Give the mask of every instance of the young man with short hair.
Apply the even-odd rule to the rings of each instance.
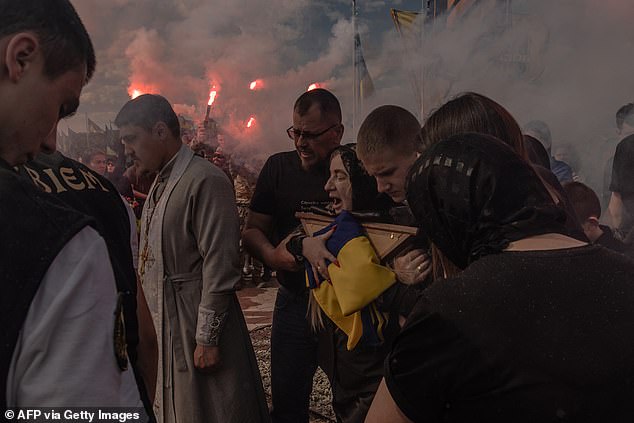
[[[408,171],[419,155],[421,147],[420,140],[420,124],[414,115],[402,107],[394,105],[384,105],[373,110],[366,118],[360,127],[357,139],[357,154],[368,173],[376,179],[378,192],[388,194],[394,202],[403,206],[394,208],[391,212],[396,223],[412,226],[416,224],[408,208],[404,203],[406,198],[406,179]],[[419,245],[415,248],[396,258],[394,265],[399,281],[408,284],[417,284],[424,281],[427,277],[427,269],[430,263],[428,255],[423,250],[423,245]],[[407,298],[403,298],[402,318],[408,314],[412,304]]]
[[[83,154],[83,163],[97,173],[102,176],[106,175],[107,165],[107,158],[105,152],[102,150],[96,149],[92,149]]]
[[[122,390],[130,373],[124,371],[125,355],[115,353],[115,314],[117,299],[114,277],[105,242],[91,226],[93,221],[52,196],[43,192],[15,172],[14,167],[31,159],[40,152],[55,151],[58,120],[76,112],[82,87],[89,81],[95,71],[95,56],[90,37],[69,0],[0,0],[0,147],[0,216],[3,240],[0,244],[2,295],[0,299],[0,325],[4,329],[0,335],[0,408],[32,406],[47,407],[69,407],[140,406],[139,395],[124,397]]]
[[[357,139],[357,154],[368,173],[376,178],[378,191],[389,195],[395,203],[402,203],[405,199],[405,183],[407,172],[418,156],[420,147],[419,142],[420,124],[414,115],[405,109],[394,105],[385,105],[377,108],[368,115],[360,127]]]

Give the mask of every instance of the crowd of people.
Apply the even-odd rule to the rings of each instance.
[[[450,99],[422,122],[398,105],[381,105],[366,116],[354,144],[340,145],[345,131],[339,99],[323,87],[302,93],[289,109],[293,124],[285,131],[294,148],[270,156],[256,177],[230,161],[222,147],[185,135],[170,102],[160,94],[144,94],[122,105],[115,120],[130,168],[124,169],[102,151],[86,151],[81,163],[55,151],[57,122],[77,110],[82,89],[96,72],[96,57],[90,37],[69,0],[0,0],[0,215],[2,219],[0,325],[0,398],[2,409],[29,407],[117,407],[138,412],[138,421],[183,422],[308,422],[313,375],[320,366],[330,381],[337,422],[491,421],[632,421],[634,417],[634,344],[628,341],[634,327],[633,245],[634,235],[634,136],[634,105],[620,107],[615,118],[622,137],[611,160],[610,195],[606,213],[598,195],[581,180],[570,149],[552,149],[550,130],[542,120],[521,126],[501,104],[479,93],[467,92]],[[241,249],[275,272],[279,281],[271,333],[271,408],[267,402],[251,341],[236,295],[245,265]],[[376,223],[415,227],[418,233],[393,255],[380,256],[364,225]],[[306,233],[296,213],[318,211],[333,222],[315,233]]]

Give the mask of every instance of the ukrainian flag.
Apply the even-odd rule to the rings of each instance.
[[[326,247],[337,259],[339,266],[333,263],[327,264],[331,281],[315,281],[311,265],[305,261],[307,284],[322,310],[348,337],[347,348],[351,351],[360,341],[366,345],[380,345],[383,341],[383,330],[387,323],[387,314],[380,311],[375,304],[375,299],[396,282],[396,276],[392,271],[381,265],[374,249],[364,232],[362,227],[350,213],[343,211],[330,225],[314,234],[319,235],[328,231],[336,224],[336,230],[326,243]]]

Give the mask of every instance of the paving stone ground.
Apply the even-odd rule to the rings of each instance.
[[[238,297],[249,331],[271,324],[274,305],[277,291],[277,286],[262,288],[246,287],[238,291]]]
[[[248,280],[243,282],[243,287],[238,293],[238,298],[251,336],[268,402],[270,407],[270,329],[278,284],[273,278],[270,282],[262,283],[257,287],[250,285]],[[335,422],[334,414],[330,405],[331,401],[330,385],[324,373],[319,368],[314,379],[310,408],[311,412],[310,423]]]

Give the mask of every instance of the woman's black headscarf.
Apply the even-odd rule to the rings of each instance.
[[[356,144],[346,144],[335,149],[332,154],[331,160],[335,153],[340,155],[344,166],[349,176],[352,190],[352,211],[359,212],[369,211],[378,212],[381,216],[385,215],[392,204],[388,197],[378,192],[375,178],[369,175],[361,162],[356,155]]]
[[[507,145],[496,138],[484,134],[467,133],[454,136],[430,147],[414,164],[409,173],[407,183],[407,200],[416,219],[432,242],[455,264],[463,269],[470,263],[485,255],[501,252],[513,241],[536,235],[548,233],[567,233],[564,226],[565,214],[555,204],[533,169]]]

